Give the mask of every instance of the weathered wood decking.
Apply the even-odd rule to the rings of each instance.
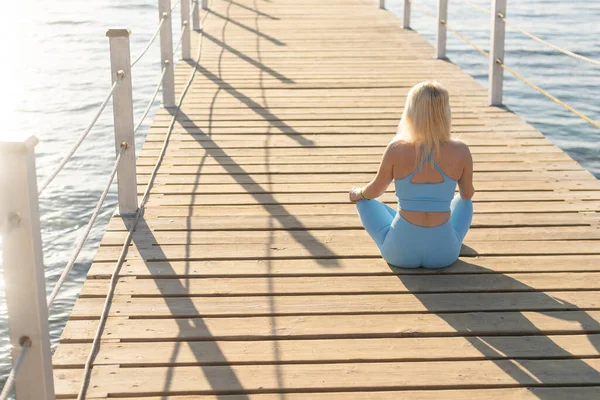
[[[600,399],[600,182],[519,117],[503,109],[486,106],[486,89],[452,63],[433,59],[433,48],[416,32],[399,29],[399,21],[371,0],[213,0],[207,20],[200,65],[179,64],[175,75],[181,91],[193,66],[199,68],[192,89],[188,94],[145,213],[123,267],[88,391],[88,398],[120,397],[153,400],[274,399]],[[395,131],[409,87],[428,78],[441,80],[451,91],[454,135],[470,145],[475,161],[475,218],[458,263],[445,271],[393,270],[382,261],[346,197],[351,186],[366,183],[375,173],[383,149]],[[54,358],[57,392],[61,397],[74,399],[115,262],[125,237],[125,223],[115,216],[110,224]],[[138,161],[140,194],[158,155],[170,118],[165,110],[158,112]],[[383,198],[393,204],[392,192]]]

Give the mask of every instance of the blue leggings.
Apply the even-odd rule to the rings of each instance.
[[[412,224],[401,216],[399,212],[378,200],[359,200],[356,205],[363,226],[375,242],[383,258],[390,264],[397,267],[410,268],[422,267],[429,268],[442,268],[450,265],[458,259],[463,239],[467,233],[472,220],[473,210],[472,201],[463,199],[457,194],[451,202],[451,215],[448,221],[441,225],[433,227],[423,227]]]

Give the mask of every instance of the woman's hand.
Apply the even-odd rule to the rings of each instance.
[[[353,187],[349,193],[349,198],[350,202],[355,203],[359,200],[363,199],[362,198],[362,196],[360,194],[361,188]]]

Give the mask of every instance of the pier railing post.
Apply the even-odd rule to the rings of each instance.
[[[162,85],[163,99],[163,106],[167,108],[175,106],[174,76],[173,53],[172,25],[171,6],[171,0],[159,0],[159,20],[165,16],[165,20],[160,31],[161,65],[161,67],[167,69]]]
[[[385,9],[385,0],[379,0],[379,5],[380,9]]]
[[[202,0],[202,9],[207,10],[208,8],[208,0]]]
[[[404,0],[403,15],[403,26],[402,24],[403,29],[410,29],[411,6],[410,0]]]
[[[503,94],[503,68],[497,62],[497,60],[504,61],[505,35],[505,23],[503,19],[506,14],[506,10],[507,0],[492,0],[491,27],[489,61],[489,105],[501,105]]]
[[[200,11],[199,0],[192,0],[192,4],[193,10],[192,9],[193,21],[193,28],[195,31],[200,29]]]
[[[15,377],[16,398],[20,400],[55,400],[52,367],[48,315],[39,214],[37,182],[34,148],[38,141],[34,136],[23,140],[0,141],[0,228],[2,232],[3,254],[2,262],[4,271],[7,310],[10,338],[13,349],[13,364],[20,354],[23,343],[28,342],[30,346]]]
[[[116,153],[118,154],[124,146],[124,149],[117,171],[119,214],[123,216],[136,213],[138,207],[137,194],[136,160],[135,156],[134,127],[130,52],[129,31],[125,29],[111,29],[105,34],[109,37],[110,47],[111,69],[112,84],[118,79],[120,81],[113,94],[113,109]]]
[[[189,9],[189,0],[181,0],[181,28],[183,37],[182,38],[182,59],[186,60],[191,58],[190,40],[189,19],[190,12]]]
[[[447,20],[448,0],[438,0],[438,23],[436,39],[436,59],[442,59],[446,58],[446,45],[447,33],[446,24]]]

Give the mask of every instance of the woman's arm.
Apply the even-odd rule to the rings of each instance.
[[[360,193],[361,188],[353,188],[350,194],[350,201],[355,202],[364,198],[371,199],[381,196],[386,190],[393,179],[393,162],[396,152],[394,142],[387,145],[387,147],[383,155],[377,174],[374,179],[362,188],[362,197]]]
[[[460,195],[462,199],[467,200],[471,200],[475,192],[473,184],[473,163],[472,156],[469,149],[467,145],[463,145],[463,153],[461,158],[464,160],[463,171],[461,177],[458,182],[459,190]]]

